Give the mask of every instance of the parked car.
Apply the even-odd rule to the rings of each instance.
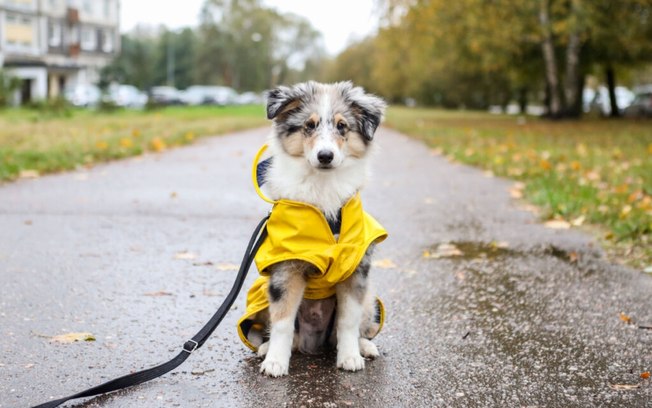
[[[121,107],[142,109],[145,106],[148,100],[147,95],[140,91],[135,86],[129,85],[111,84],[108,89],[108,93],[105,97],[106,101],[115,103],[116,105]]]
[[[181,93],[181,99],[184,104],[191,105],[227,105],[235,103],[237,92],[231,88],[220,86],[212,86],[196,85],[188,88]]]
[[[590,88],[584,89],[583,100],[584,112],[596,112],[604,116],[609,116],[611,113],[611,104],[608,89],[604,86],[599,86],[596,91]],[[616,102],[621,114],[633,101],[635,96],[632,91],[625,87],[617,86],[615,89]]]
[[[99,104],[101,97],[101,91],[97,86],[90,84],[77,84],[65,88],[64,93],[64,97],[71,105],[78,107],[94,107]]]
[[[635,97],[634,101],[624,110],[624,116],[629,117],[652,117],[652,85],[648,85],[640,87],[634,89]]]
[[[252,92],[245,92],[235,97],[235,103],[239,105],[259,104],[263,104],[265,99],[263,95]]]
[[[181,96],[181,92],[177,89],[173,87],[169,86],[155,86],[150,91],[150,102],[154,103],[154,104],[167,106],[172,105],[178,105],[182,103]]]

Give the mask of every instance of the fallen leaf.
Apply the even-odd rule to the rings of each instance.
[[[579,255],[577,252],[573,251],[568,254],[568,258],[570,263],[577,263],[579,259]]]
[[[608,385],[611,389],[616,390],[631,390],[640,388],[640,384],[613,384],[609,383]]]
[[[159,137],[154,137],[150,142],[150,148],[156,152],[160,152],[166,149],[167,146],[164,140]]]
[[[492,241],[490,244],[490,246],[494,249],[505,249],[509,248],[509,243],[506,241]]]
[[[97,141],[95,145],[97,149],[102,150],[104,150],[108,149],[109,146],[107,142],[105,141]]]
[[[177,198],[178,195],[177,192],[171,192],[170,194],[170,198]]]
[[[175,259],[187,260],[191,260],[196,258],[196,254],[187,251],[183,251],[175,254]]]
[[[375,261],[371,264],[375,267],[385,269],[396,268],[396,264],[390,259],[387,258]]]
[[[238,265],[230,263],[219,263],[216,265],[216,269],[220,271],[236,271],[239,269]]]
[[[445,243],[437,246],[437,247],[432,253],[428,252],[427,258],[431,258],[436,259],[448,257],[462,256],[463,252],[458,249],[455,245],[449,243]],[[426,254],[424,251],[424,258]]]
[[[567,229],[571,227],[570,223],[564,220],[550,220],[544,223],[545,227],[553,229]]]
[[[198,370],[197,368],[197,370],[193,370],[191,371],[191,375],[198,375],[196,376],[202,375],[215,371],[215,369]]]
[[[648,371],[646,371],[642,373],[641,372],[640,377],[643,379],[649,379],[650,377],[650,372]]]
[[[93,341],[97,341],[94,335],[88,332],[72,332],[51,337],[51,341],[66,344],[72,343],[80,341],[86,341],[88,342]]]
[[[173,294],[173,293],[161,290],[161,291],[152,292],[148,292],[144,293],[144,296],[158,297],[165,296],[172,296]]]
[[[24,368],[29,369],[33,368],[36,365],[33,363],[29,363],[25,365]],[[649,377],[649,372],[648,375]],[[642,373],[641,376],[643,375]]]
[[[124,148],[129,148],[133,147],[133,143],[132,139],[124,137],[119,140],[119,145]]]
[[[21,170],[19,174],[19,178],[26,179],[34,179],[39,177],[40,175],[38,171],[36,170],[28,169],[24,169],[26,170]]]
[[[574,226],[578,227],[582,225],[584,222],[586,218],[584,215],[583,215],[576,218],[571,221],[571,225]]]
[[[631,324],[632,322],[632,321],[631,317],[622,312],[621,311],[619,316],[621,320],[628,324]]]

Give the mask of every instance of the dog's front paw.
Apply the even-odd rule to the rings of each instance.
[[[365,338],[360,338],[359,343],[360,351],[362,356],[368,358],[377,358],[380,354],[375,344],[371,341]]]
[[[278,360],[272,359],[268,356],[261,365],[260,372],[268,376],[275,377],[280,377],[288,374],[289,370],[289,362],[283,362]]]
[[[269,342],[264,342],[264,343],[260,345],[257,351],[257,353],[258,357],[263,358],[265,357],[268,351],[269,347]]]
[[[343,355],[338,354],[337,359],[337,367],[349,371],[358,371],[363,369],[365,365],[365,361],[363,357],[358,353],[357,354]]]

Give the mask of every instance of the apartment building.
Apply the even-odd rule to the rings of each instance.
[[[16,97],[16,103],[22,103],[60,96],[65,87],[98,82],[100,69],[111,61],[119,51],[120,44],[119,21],[120,0],[0,0],[0,68],[11,75],[22,79],[22,86]]]

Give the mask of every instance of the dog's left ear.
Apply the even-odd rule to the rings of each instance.
[[[343,84],[344,86],[343,93],[351,105],[356,117],[359,130],[362,135],[366,140],[371,141],[375,133],[383,118],[387,105],[384,100],[374,95],[365,93],[362,87],[352,87],[351,82],[347,82]]]
[[[301,105],[301,101],[310,97],[315,91],[315,82],[308,82],[297,84],[291,87],[284,86],[280,86],[267,92],[267,119],[274,119],[283,114],[291,111],[297,108]]]

